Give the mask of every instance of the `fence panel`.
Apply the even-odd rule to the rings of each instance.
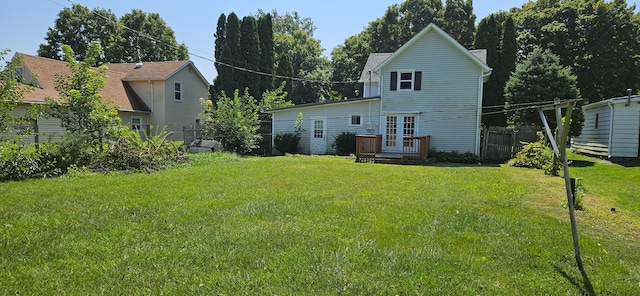
[[[524,143],[536,142],[538,138],[537,132],[541,130],[539,127],[518,127],[514,128],[498,127],[489,127],[484,130],[482,150],[482,159],[487,160],[494,160],[503,161],[513,158],[517,152],[521,151]]]

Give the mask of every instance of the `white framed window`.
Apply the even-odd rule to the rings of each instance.
[[[352,126],[362,126],[362,115],[360,114],[351,114],[350,117],[349,125]]]
[[[181,102],[183,101],[182,90],[182,83],[177,81],[175,81],[174,84],[174,101]]]
[[[16,70],[16,78],[19,79],[23,78],[23,69],[22,67],[18,67]]]
[[[141,131],[142,129],[142,117],[138,116],[131,116],[130,123],[131,129],[134,130]]]
[[[402,70],[404,71],[399,71],[398,84],[398,89],[401,90],[413,90],[414,75],[414,71],[412,70]]]
[[[200,117],[194,117],[194,123],[195,127],[201,126],[202,124],[202,118]]]

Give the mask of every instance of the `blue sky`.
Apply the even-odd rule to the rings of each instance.
[[[260,9],[267,11],[275,9],[281,14],[296,11],[303,17],[310,17],[317,28],[314,37],[318,38],[325,49],[325,55],[330,56],[330,51],[348,37],[361,32],[368,23],[383,15],[387,7],[402,0],[389,1],[333,0],[312,1],[300,0],[215,0],[201,1],[185,0],[179,1],[157,0],[115,0],[111,1],[97,0],[73,0],[73,2],[84,5],[92,9],[97,7],[111,9],[118,18],[135,8],[148,12],[157,12],[174,31],[178,42],[185,42],[192,54],[191,58],[210,83],[216,74],[213,63],[209,59],[213,59],[214,34],[217,20],[221,13],[235,12],[240,17],[255,13]],[[21,52],[35,55],[39,45],[43,42],[48,28],[53,26],[58,13],[65,7],[71,7],[72,2],[63,0],[23,0],[19,1],[1,0],[0,7],[2,14],[0,18],[0,49],[8,48],[14,52]],[[528,0],[473,0],[474,12],[478,20],[494,12],[522,6]],[[206,57],[206,60],[195,55]]]

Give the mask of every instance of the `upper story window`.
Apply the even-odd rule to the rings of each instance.
[[[390,89],[391,91],[402,90],[412,90],[416,91],[421,90],[422,75],[422,71],[406,70],[398,71],[391,72]]]
[[[183,101],[182,94],[182,84],[183,83],[175,81],[177,82],[174,82],[174,101],[179,101],[179,102]]]
[[[412,71],[410,72],[400,72],[399,75],[400,76],[399,83],[399,89],[402,90],[409,90],[413,89],[413,78],[414,72]]]
[[[18,67],[16,70],[16,78],[18,79],[22,79],[23,77],[23,69],[22,67]]]

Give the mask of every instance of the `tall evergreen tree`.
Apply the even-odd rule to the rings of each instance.
[[[275,80],[278,85],[282,85],[282,83],[285,83],[284,91],[288,94],[286,95],[285,99],[291,101],[292,96],[293,92],[293,77],[294,71],[293,67],[292,62],[288,54],[284,54],[280,55],[280,60],[279,58],[276,74],[280,77]]]
[[[219,17],[216,28],[216,32],[214,35],[215,38],[214,55],[215,60],[219,60],[221,57],[223,48],[225,44],[226,38],[226,16],[223,12]],[[219,70],[218,67],[219,67],[216,63],[216,69]]]
[[[218,75],[214,82],[214,90],[221,92],[225,92],[225,95],[229,96],[234,93],[235,90],[241,88],[239,81],[239,70],[233,67],[241,67],[240,62],[240,21],[235,13],[231,12],[227,18],[225,40],[220,57],[217,61],[218,68]]]
[[[503,107],[505,103],[504,94],[504,88],[508,79],[515,68],[515,63],[517,51],[515,36],[515,30],[512,18],[505,12],[493,13],[479,22],[475,43],[475,48],[487,50],[487,63],[493,70],[490,79],[485,83],[483,93],[483,113],[491,113],[483,116],[482,122],[488,126],[506,126],[506,115],[503,111]]]
[[[475,29],[475,21],[476,17],[473,13],[473,6],[471,0],[447,0],[443,17],[443,25],[442,29],[462,45],[466,48],[470,48],[473,46]]]
[[[261,56],[260,61],[260,68],[261,72],[272,74],[275,74],[275,51],[273,39],[273,27],[271,14],[267,14],[260,17],[258,21],[258,33],[260,41]],[[260,81],[260,91],[261,93],[275,88],[274,83],[274,76],[262,75]]]
[[[549,50],[543,50],[537,47],[527,58],[527,59],[517,66],[515,71],[509,79],[505,88],[505,95],[509,112],[509,123],[515,125],[540,125],[540,118],[537,110],[528,108],[522,109],[522,103],[551,102],[554,98],[569,99],[575,99],[579,97],[576,76],[571,73],[571,69],[562,65],[558,56],[554,54]],[[573,117],[570,135],[576,136],[580,134],[583,118],[580,111],[576,111],[576,116]],[[555,116],[548,116],[549,124],[555,126]]]
[[[487,56],[486,61],[488,66],[493,68],[492,74],[484,85],[483,90],[483,113],[490,113],[503,112],[504,100],[502,88],[505,86],[500,87],[498,76],[500,75],[499,71],[500,55],[500,42],[501,32],[495,14],[492,14],[481,20],[478,26],[475,43],[475,49],[487,49]],[[499,113],[495,114],[482,115],[482,122],[487,126],[502,126],[506,125],[506,117],[502,114]]]
[[[249,94],[257,100],[261,98],[261,94],[260,83],[261,75],[257,74],[260,69],[260,62],[261,54],[260,43],[257,30],[257,26],[255,18],[251,16],[247,16],[242,19],[240,33],[240,66],[247,71],[240,71],[240,86],[243,91],[247,87]]]
[[[214,65],[218,74],[216,78],[214,78],[213,83],[210,87],[209,91],[211,99],[215,101],[218,98],[221,91],[221,82],[218,81],[220,74],[228,73],[226,66],[218,63],[222,61],[222,55],[224,48],[226,40],[226,27],[227,17],[223,12],[219,17],[214,35],[215,40],[214,45],[214,58],[215,60]]]

